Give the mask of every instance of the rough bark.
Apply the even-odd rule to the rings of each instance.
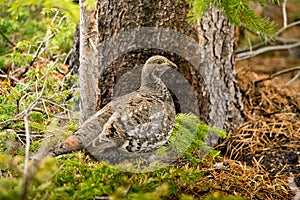
[[[240,92],[236,80],[236,75],[233,51],[234,53],[234,26],[230,24],[221,11],[213,7],[211,7],[205,14],[201,22],[198,27],[199,44],[201,48],[202,65],[199,70],[204,79],[203,85],[205,90],[201,93],[202,99],[200,108],[201,118],[206,121],[211,125],[217,127],[221,127],[228,131],[233,129],[244,121],[244,110]],[[212,145],[217,143],[217,137],[211,136],[210,135],[209,142]]]
[[[99,40],[102,44],[105,40],[122,32],[132,30],[139,27],[157,27],[175,30],[189,36],[197,40],[197,35],[196,30],[187,23],[186,19],[186,15],[188,12],[188,6],[183,2],[175,0],[161,0],[154,3],[150,1],[132,1],[128,0],[124,1],[110,0],[106,0],[102,1],[98,1],[97,8],[99,27]],[[192,80],[193,78],[190,73],[191,70],[194,70],[189,63],[172,52],[168,52],[161,49],[141,49],[135,48],[139,42],[135,41],[144,36],[138,36],[132,35],[132,41],[125,41],[117,47],[120,52],[129,46],[133,49],[137,49],[123,55],[119,54],[118,57],[114,57],[115,55],[110,53],[106,54],[103,49],[98,50],[102,57],[100,61],[100,77],[99,84],[100,94],[97,99],[98,100],[97,104],[99,109],[109,102],[112,96],[114,87],[124,73],[128,72],[135,67],[139,68],[151,55],[158,54],[166,56],[177,63],[182,70],[180,72],[185,74],[185,76],[189,76],[188,80]],[[140,72],[138,68],[135,73],[131,74],[131,78],[123,81],[122,85],[126,86],[127,88],[122,87],[123,91],[129,92],[137,88],[139,84]],[[176,38],[169,38],[168,43],[176,45]],[[148,39],[146,40],[149,44],[154,43],[155,37],[152,41]],[[109,62],[112,61],[108,67],[105,67],[105,63]],[[198,83],[195,76],[193,83]],[[120,95],[120,93],[115,93],[115,95]]]
[[[68,73],[70,73],[74,75],[79,73],[79,68],[80,64],[79,59],[79,55],[80,49],[79,51],[80,41],[80,34],[79,25],[77,25],[76,28],[76,30],[74,34],[73,45],[70,55],[68,63],[69,65],[67,74]]]
[[[80,124],[97,111],[96,108],[97,85],[98,75],[99,75],[98,68],[98,59],[99,55],[97,51],[98,42],[97,37],[98,39],[98,34],[97,29],[95,29],[96,20],[87,9],[85,5],[84,0],[80,0],[80,43],[79,47],[80,55],[80,59],[79,57],[80,63],[79,73],[80,81]]]
[[[178,101],[175,97],[177,112],[193,112],[208,124],[222,128],[228,131],[233,129],[243,122],[243,108],[240,93],[236,82],[233,53],[234,43],[234,28],[218,9],[212,8],[208,10],[199,26],[194,27],[187,23],[186,17],[189,9],[188,5],[182,1],[174,0],[159,0],[154,3],[150,1],[124,0],[98,0],[95,12],[95,23],[90,23],[81,28],[81,43],[80,47],[85,46],[85,50],[81,48],[81,64],[80,68],[81,86],[81,96],[82,104],[88,102],[87,105],[82,105],[81,109],[84,114],[80,119],[86,119],[90,114],[106,105],[114,96],[123,95],[136,89],[139,85],[141,64],[152,55],[157,54],[163,55],[169,58],[179,66],[179,71],[188,81],[192,89],[178,87],[185,84],[183,80],[177,80],[176,88],[184,96],[195,95],[196,105],[188,99],[179,105]],[[134,48],[128,53],[125,48],[131,45],[136,46],[136,42],[124,40],[126,44],[116,47],[121,52],[126,52],[118,55],[111,53],[101,45],[111,38],[121,33],[139,27],[159,27],[177,31],[197,41],[200,51],[198,64],[191,64],[193,59],[189,60],[188,55],[191,47],[186,46],[187,56],[183,57],[167,50],[167,46],[160,49],[151,48],[145,49]],[[177,38],[169,37],[169,45],[182,45]],[[131,41],[145,42],[138,40],[142,36],[132,35]],[[217,138],[211,136],[209,143],[214,146]],[[97,50],[93,49],[89,37],[98,46]],[[176,78],[169,74],[164,81]],[[111,43],[116,41],[111,39]],[[146,42],[151,43],[155,40]]]

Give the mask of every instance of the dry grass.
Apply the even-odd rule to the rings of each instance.
[[[249,185],[242,186],[245,191],[244,195],[250,194],[245,199],[292,199],[293,194],[287,184],[288,176],[296,177],[300,177],[300,163],[299,159],[300,153],[300,95],[295,92],[279,86],[275,84],[270,80],[256,84],[252,82],[258,79],[256,73],[248,72],[239,76],[240,87],[243,94],[243,100],[247,117],[247,121],[235,132],[230,133],[223,143],[217,147],[225,153],[225,157],[240,161],[235,163],[237,168],[241,168],[245,165],[252,167],[252,169],[244,168],[249,171],[243,176],[243,170],[236,170],[239,179],[243,179],[247,175]],[[266,196],[262,196],[264,192]]]

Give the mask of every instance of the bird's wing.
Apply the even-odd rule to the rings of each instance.
[[[79,128],[74,134],[74,135],[78,135],[81,140],[81,141],[86,148],[90,146],[94,139],[98,137],[102,132],[104,126],[110,118],[113,113],[112,106],[111,108],[111,103],[108,103],[107,105],[97,112],[82,124]],[[103,141],[100,142],[103,143]]]
[[[103,127],[103,130],[99,137],[94,140],[93,145],[96,146],[102,141],[107,140],[112,141],[116,146],[129,152],[145,152],[149,149],[159,147],[168,139],[169,133],[172,128],[175,116],[175,112],[172,106],[165,103],[161,100],[150,95],[135,92],[130,95],[126,95],[120,99],[112,102],[111,108],[113,113]],[[171,112],[171,116],[167,115]]]

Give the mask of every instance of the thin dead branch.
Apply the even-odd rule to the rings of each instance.
[[[1,74],[0,73],[0,77],[3,78],[7,78],[12,80],[16,82],[21,85],[25,86],[26,85],[19,80],[12,76]]]
[[[44,91],[46,85],[48,73],[48,71],[47,69],[45,76],[45,77],[42,88],[40,92],[38,92],[37,88],[39,80],[36,81],[36,88],[37,98],[29,105],[27,109],[24,109],[23,114],[25,128],[26,142],[25,156],[24,171],[24,180],[22,184],[20,198],[18,199],[23,200],[27,199],[27,191],[29,184],[31,181],[35,173],[39,161],[34,163],[32,166],[32,170],[30,172],[29,169],[29,162],[30,154],[29,156],[30,144],[30,134],[28,118],[29,113],[32,111],[39,101]]]
[[[285,87],[289,85],[299,78],[300,76],[300,72],[298,72],[295,76],[284,85]]]
[[[29,64],[29,66],[32,66],[38,57],[41,52],[43,45],[45,44],[52,38],[57,34],[54,33],[52,34],[41,42],[33,58]]]
[[[235,58],[236,61],[243,60],[250,58],[251,58],[260,54],[271,51],[280,50],[287,50],[291,48],[298,47],[300,46],[300,42],[296,42],[298,43],[283,45],[269,46],[258,49],[254,51],[246,52],[237,54]]]
[[[283,18],[283,27],[285,28],[287,25],[287,15],[286,8],[287,0],[284,0],[282,4],[282,8]]]
[[[270,80],[278,76],[288,73],[295,71],[300,70],[300,66],[295,67],[286,69],[285,69],[270,75],[268,77],[257,80],[253,82],[254,84],[255,85],[261,82],[268,80]]]
[[[13,47],[17,46],[10,40],[9,39],[1,29],[0,31],[0,35]]]
[[[30,182],[29,177],[29,159],[30,141],[30,133],[28,119],[28,113],[26,113],[24,117],[24,121],[26,134],[26,138],[25,155],[24,172],[24,181],[22,185],[20,197],[20,198],[18,199],[23,200],[27,199],[27,190],[29,182]]]

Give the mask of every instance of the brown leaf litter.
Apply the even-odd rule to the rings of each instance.
[[[227,137],[218,147],[225,155],[226,158],[236,160],[241,165],[238,167],[246,166],[251,167],[253,171],[253,175],[247,174],[250,183],[255,187],[260,186],[256,191],[260,194],[254,197],[252,191],[242,186],[245,191],[245,199],[292,199],[295,194],[291,190],[287,180],[293,178],[295,184],[300,188],[300,95],[293,91],[275,84],[271,80],[261,81],[256,83],[252,81],[257,79],[257,75],[252,72],[247,72],[239,76],[239,80],[240,87],[243,97],[244,106],[247,118],[247,121],[234,132],[230,132]],[[240,174],[240,178],[243,178],[243,174]],[[246,195],[251,191],[251,195]],[[236,173],[242,173],[240,170]]]

